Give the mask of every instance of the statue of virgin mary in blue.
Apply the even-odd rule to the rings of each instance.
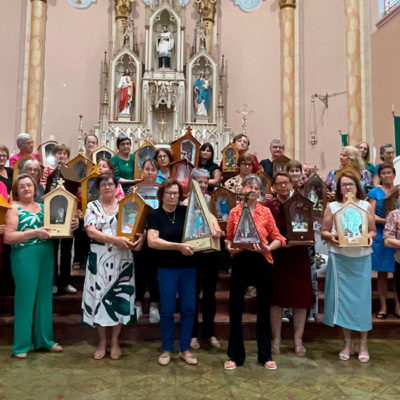
[[[208,110],[210,102],[210,90],[209,81],[205,78],[205,74],[203,70],[199,73],[199,78],[197,78],[193,87],[193,101],[195,110],[197,116],[208,116]]]

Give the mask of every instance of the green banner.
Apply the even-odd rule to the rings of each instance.
[[[395,140],[396,156],[400,155],[400,116],[395,116],[394,119],[394,130]]]
[[[345,134],[341,133],[342,146],[344,146],[342,147],[348,146],[348,134]]]

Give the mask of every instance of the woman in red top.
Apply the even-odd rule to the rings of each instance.
[[[241,134],[235,135],[231,143],[235,146],[239,153],[240,156],[248,151],[250,143],[248,136],[242,133]],[[252,157],[254,162],[253,167],[251,172],[255,174],[256,173],[258,172],[259,167],[259,163],[257,158],[255,154],[251,154]]]
[[[229,313],[230,317],[230,328],[228,348],[227,352],[229,359],[224,365],[225,369],[231,370],[243,364],[246,356],[243,339],[242,318],[244,297],[247,288],[251,283],[255,282],[257,293],[257,323],[256,330],[258,349],[258,361],[268,369],[273,370],[277,368],[276,363],[272,361],[271,350],[270,315],[269,309],[270,305],[269,299],[271,288],[273,258],[271,252],[285,244],[285,239],[280,233],[269,209],[256,202],[260,194],[261,179],[255,175],[249,175],[243,181],[243,190],[249,192],[248,205],[262,244],[253,244],[253,250],[244,250],[235,248],[233,240],[242,212],[243,202],[232,209],[229,215],[226,236],[226,248],[233,258],[230,288]]]

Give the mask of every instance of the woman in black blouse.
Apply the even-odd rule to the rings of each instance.
[[[221,183],[222,179],[222,174],[220,168],[214,161],[214,151],[213,146],[209,143],[204,143],[200,148],[199,164],[199,168],[205,169],[210,172],[210,176],[208,190],[210,191],[214,190],[215,187],[219,187]]]
[[[7,147],[3,145],[0,145],[0,181],[4,183],[5,184],[7,188],[7,192],[10,193],[11,191],[12,183],[13,169],[5,166],[6,163],[9,158],[9,151]]]

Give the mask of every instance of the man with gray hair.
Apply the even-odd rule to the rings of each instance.
[[[273,161],[279,157],[284,154],[285,146],[285,144],[279,139],[273,139],[270,144],[270,149],[272,161],[269,159],[265,159],[260,162],[260,164],[263,168],[265,173],[272,178],[273,174]]]
[[[26,133],[21,133],[17,136],[16,141],[17,145],[20,151],[18,154],[15,154],[9,158],[9,164],[10,168],[13,168],[15,162],[19,160],[22,157],[28,154],[29,155],[34,158],[38,161],[40,162],[40,158],[38,154],[34,153],[33,152],[33,148],[34,144],[30,134]]]

